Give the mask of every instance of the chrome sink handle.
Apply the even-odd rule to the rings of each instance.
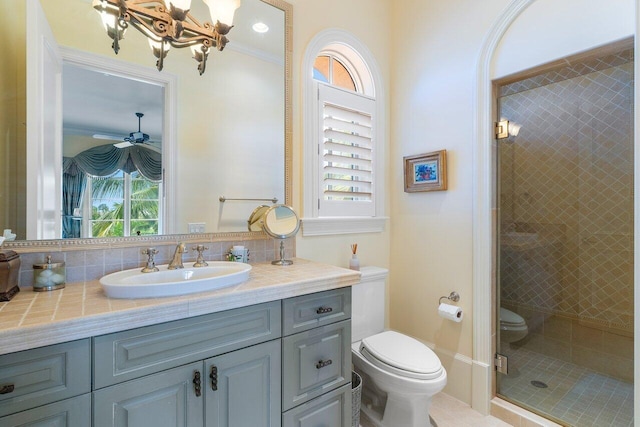
[[[147,265],[140,272],[145,273],[156,272],[160,270],[155,266],[154,255],[158,253],[158,250],[154,248],[150,247],[142,250],[141,253],[148,256]]]
[[[203,255],[203,251],[210,249],[201,244],[197,245],[191,249],[197,251],[197,257],[196,261],[193,265],[193,267],[203,267],[208,266],[208,264],[204,259]]]

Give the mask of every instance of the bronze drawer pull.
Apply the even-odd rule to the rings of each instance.
[[[318,314],[324,314],[329,313],[333,311],[333,308],[331,307],[321,307],[316,310],[317,315]]]
[[[194,384],[195,393],[196,397],[200,397],[201,395],[201,375],[199,371],[200,370],[196,370],[194,374],[193,384]]]
[[[211,387],[213,391],[217,391],[218,389],[218,368],[214,365],[212,365],[210,374],[209,376],[211,380]]]
[[[15,388],[14,384],[10,384],[6,385],[0,386],[0,394],[8,394],[13,392]]]
[[[321,360],[317,363],[316,364],[316,369],[320,369],[324,367],[328,366],[332,364],[332,360],[330,359],[324,361],[322,360]]]

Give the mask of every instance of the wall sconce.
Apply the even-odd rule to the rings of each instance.
[[[522,125],[514,122],[511,122],[504,118],[500,118],[499,122],[495,123],[495,127],[496,139],[504,139],[510,136],[517,137],[521,129]]]
[[[509,122],[507,127],[509,135],[514,137],[518,136],[519,133],[522,126],[522,125],[513,122]]]
[[[148,37],[152,52],[157,59],[156,66],[159,71],[162,71],[164,59],[171,47],[178,48],[190,47],[194,58],[197,62],[200,75],[204,73],[210,47],[215,47],[218,51],[222,51],[229,40],[226,36],[233,26],[233,18],[235,11],[240,5],[240,0],[201,0],[208,6],[213,24],[206,22],[202,25],[190,14],[191,0],[171,0],[167,9],[164,0],[93,0],[93,7],[101,16],[103,24],[108,35],[113,41],[112,46],[115,53],[119,53],[120,45],[129,24]]]

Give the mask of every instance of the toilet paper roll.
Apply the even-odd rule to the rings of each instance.
[[[438,314],[443,318],[456,322],[461,322],[463,315],[462,309],[459,307],[451,304],[441,303],[438,309]]]

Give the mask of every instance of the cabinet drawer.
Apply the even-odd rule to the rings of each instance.
[[[351,427],[352,417],[351,385],[350,383],[320,397],[292,409],[284,413],[282,427]]]
[[[288,299],[283,301],[283,335],[288,335],[300,332],[346,319],[351,317],[351,288],[347,287]]]
[[[94,338],[94,388],[98,389],[121,382],[175,367],[181,365],[280,337],[280,302],[271,302],[172,322],[115,333]]]
[[[86,427],[91,425],[91,393],[82,395],[69,399],[42,406],[26,411],[0,418],[0,426],[23,427]]]
[[[287,410],[316,397],[328,391],[348,383],[351,377],[351,362],[350,339],[351,335],[350,320],[340,322],[283,338],[283,410]]]
[[[90,358],[90,339],[81,340],[13,353],[0,356],[0,412],[0,416],[6,415],[90,392],[91,383]]]

